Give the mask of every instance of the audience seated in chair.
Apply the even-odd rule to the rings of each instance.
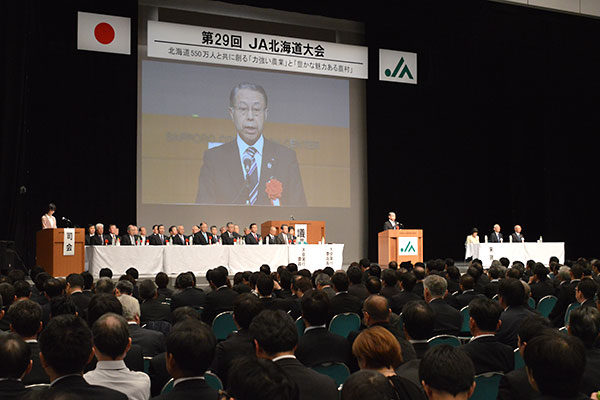
[[[130,335],[133,344],[139,345],[142,348],[144,357],[152,357],[164,351],[165,349],[165,344],[164,335],[160,332],[140,327],[140,306],[138,300],[131,296],[124,295],[117,298],[122,305],[123,311],[123,316],[127,321]]]
[[[501,281],[499,287],[499,304],[504,309],[500,317],[501,325],[495,336],[498,341],[513,348],[517,348],[517,336],[519,328],[524,318],[534,313],[525,306],[525,289],[522,281],[512,278],[506,278]]]
[[[202,315],[202,320],[208,324],[212,324],[215,317],[222,312],[233,310],[234,302],[239,294],[228,286],[228,272],[226,268],[221,266],[207,272],[207,277],[212,291],[207,294],[205,306]]]
[[[419,376],[425,392],[429,400],[456,399],[466,400],[472,395],[475,389],[474,372],[473,364],[470,358],[459,348],[454,348],[448,345],[439,345],[427,351],[420,364],[419,371]]]
[[[424,290],[424,296],[425,300],[433,310],[436,315],[434,327],[434,335],[447,334],[458,336],[460,332],[462,323],[462,317],[459,311],[453,307],[447,304],[444,298],[447,294],[447,283],[445,278],[437,275],[429,275],[423,280]]]
[[[139,293],[141,301],[140,308],[140,322],[142,325],[152,321],[162,321],[171,322],[171,311],[170,306],[159,299],[159,294],[155,283],[149,279],[142,280],[139,285]]]
[[[596,346],[596,342],[600,333],[600,311],[594,307],[580,307],[570,312],[569,322],[567,328],[569,334],[578,338],[582,341],[585,347],[585,358],[586,362],[582,380],[580,387],[580,392],[587,394],[600,390],[600,349]]]
[[[232,363],[230,375],[230,383],[227,389],[227,395],[226,400],[297,400],[299,397],[299,392],[297,384],[289,377],[285,374],[283,370],[272,361],[267,359],[247,358],[239,358]]]
[[[10,334],[0,334],[0,373],[0,398],[8,400],[19,400],[28,393],[28,391],[22,381],[25,376],[29,373],[32,367],[31,354],[31,349],[19,335],[12,333]]]

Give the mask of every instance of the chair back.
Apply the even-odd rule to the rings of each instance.
[[[170,322],[164,321],[148,321],[142,328],[157,331],[163,333],[165,336],[168,335],[171,330],[172,326]]]
[[[295,324],[298,332],[298,336],[300,337],[303,336],[305,330],[305,326],[304,321],[302,316],[301,316],[296,319]]]
[[[161,394],[164,394],[170,392],[173,388],[174,384],[174,380],[172,377],[163,387],[161,390]]]
[[[535,301],[531,296],[528,299],[528,304],[530,308],[535,309],[536,306]]]
[[[223,312],[217,315],[213,321],[212,326],[213,331],[216,337],[219,341],[225,340],[230,333],[235,332],[237,328],[233,319],[233,311],[226,311],[228,312]]]
[[[329,326],[329,331],[344,337],[347,338],[350,332],[360,329],[361,319],[357,314],[353,313],[344,313],[335,315],[332,319]]]
[[[144,372],[147,374],[149,374],[150,366],[150,362],[152,359],[152,357],[146,357],[148,356],[144,357],[143,358],[143,364]]]
[[[427,342],[428,343],[430,348],[439,345],[443,344],[447,344],[453,347],[459,347],[460,345],[460,341],[456,336],[450,335],[438,335],[429,339]]]
[[[312,367],[312,369],[319,373],[326,375],[332,378],[336,382],[336,386],[341,386],[350,375],[350,371],[348,367],[344,363],[336,362],[330,362],[317,365]]]
[[[461,335],[465,334],[469,334],[470,336],[470,329],[469,322],[470,318],[469,311],[469,307],[468,305],[464,307],[460,310],[460,311],[462,318]]]
[[[470,398],[470,400],[485,400],[496,399],[498,394],[499,386],[503,373],[499,372],[490,372],[484,374],[476,375],[475,377],[476,387],[473,394]]]
[[[551,312],[555,305],[557,301],[557,297],[552,295],[547,295],[540,299],[539,303],[537,305],[537,309],[540,313],[543,316],[547,318]]]
[[[204,375],[205,380],[208,385],[212,388],[216,390],[221,390],[223,389],[223,385],[219,377],[215,374],[209,371],[207,371]]]
[[[569,316],[572,310],[573,311],[575,309],[580,307],[582,305],[577,301],[570,304],[569,305],[565,313],[564,321],[564,325],[567,326],[569,322]]]
[[[498,302],[499,300],[499,296],[500,295],[496,294],[492,297],[492,301],[493,300]]]
[[[516,348],[514,351],[514,369],[516,370],[521,368],[525,366],[525,363],[523,358],[519,350],[519,348]]]

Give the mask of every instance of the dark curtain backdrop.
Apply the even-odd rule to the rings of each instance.
[[[367,81],[368,230],[370,258],[377,259],[376,235],[390,210],[394,210],[405,226],[425,229],[425,258],[446,257],[463,258],[463,241],[472,226],[487,234],[494,223],[500,223],[507,234],[515,223],[522,224],[526,238],[566,241],[568,258],[598,255],[594,228],[600,216],[597,204],[598,157],[594,139],[600,125],[600,54],[597,50],[600,20],[479,0],[444,2],[428,0],[374,4],[368,9],[343,2],[284,2],[249,0],[231,2],[365,22],[372,80]],[[0,239],[16,240],[19,254],[33,264],[35,234],[48,201],[58,204],[57,218],[66,216],[80,225],[100,221],[124,227],[136,219],[137,29],[132,29],[132,56],[76,51],[76,11],[87,11],[132,17],[132,27],[137,26],[137,2],[132,0],[43,2],[30,0],[0,1],[0,128],[0,216]],[[418,52],[418,86],[377,81],[378,47]]]
[[[40,227],[40,219],[50,201],[57,204],[57,220],[65,216],[80,225],[96,221],[113,222],[123,225],[135,220],[136,186],[137,29],[132,30],[132,52],[130,56],[77,50],[77,10],[131,17],[133,27],[137,27],[137,2],[129,0],[91,1],[73,0],[61,1],[8,0],[0,2],[1,95],[3,100],[0,106],[1,134],[0,163],[1,167],[0,196],[0,213],[5,221],[0,224],[0,240],[15,240],[18,252],[29,266],[34,262],[35,246],[35,233]]]

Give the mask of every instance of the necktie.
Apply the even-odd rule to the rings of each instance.
[[[254,157],[257,151],[254,147],[250,146],[246,150],[243,154],[243,163],[245,168],[246,174],[246,178],[247,186],[249,189],[248,202],[251,206],[256,202],[258,191],[258,172],[255,158]]]
[[[204,231],[203,233],[203,237],[204,236],[206,242],[208,243],[208,240],[207,235]]]

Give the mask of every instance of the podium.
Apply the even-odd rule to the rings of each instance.
[[[325,221],[310,221],[288,220],[274,220],[272,221],[266,221],[261,224],[261,234],[263,238],[269,234],[270,226],[275,226],[277,229],[277,234],[281,233],[280,230],[281,225],[285,224],[292,227],[298,224],[307,224],[307,235],[306,240],[308,244],[318,244],[321,239],[325,237]]]
[[[410,261],[414,264],[416,262],[423,262],[423,230],[417,229],[402,229],[400,230],[387,230],[383,231],[378,234],[378,253],[379,263],[382,268],[387,268],[387,264],[391,261],[395,261],[399,264],[405,261]]]
[[[63,256],[64,236],[64,228],[57,229],[45,229],[41,230],[36,233],[36,264],[42,266],[46,272],[54,277],[58,276],[63,277],[73,273],[80,273],[84,271],[85,259],[85,232],[83,228],[75,228],[75,254],[71,256]]]

